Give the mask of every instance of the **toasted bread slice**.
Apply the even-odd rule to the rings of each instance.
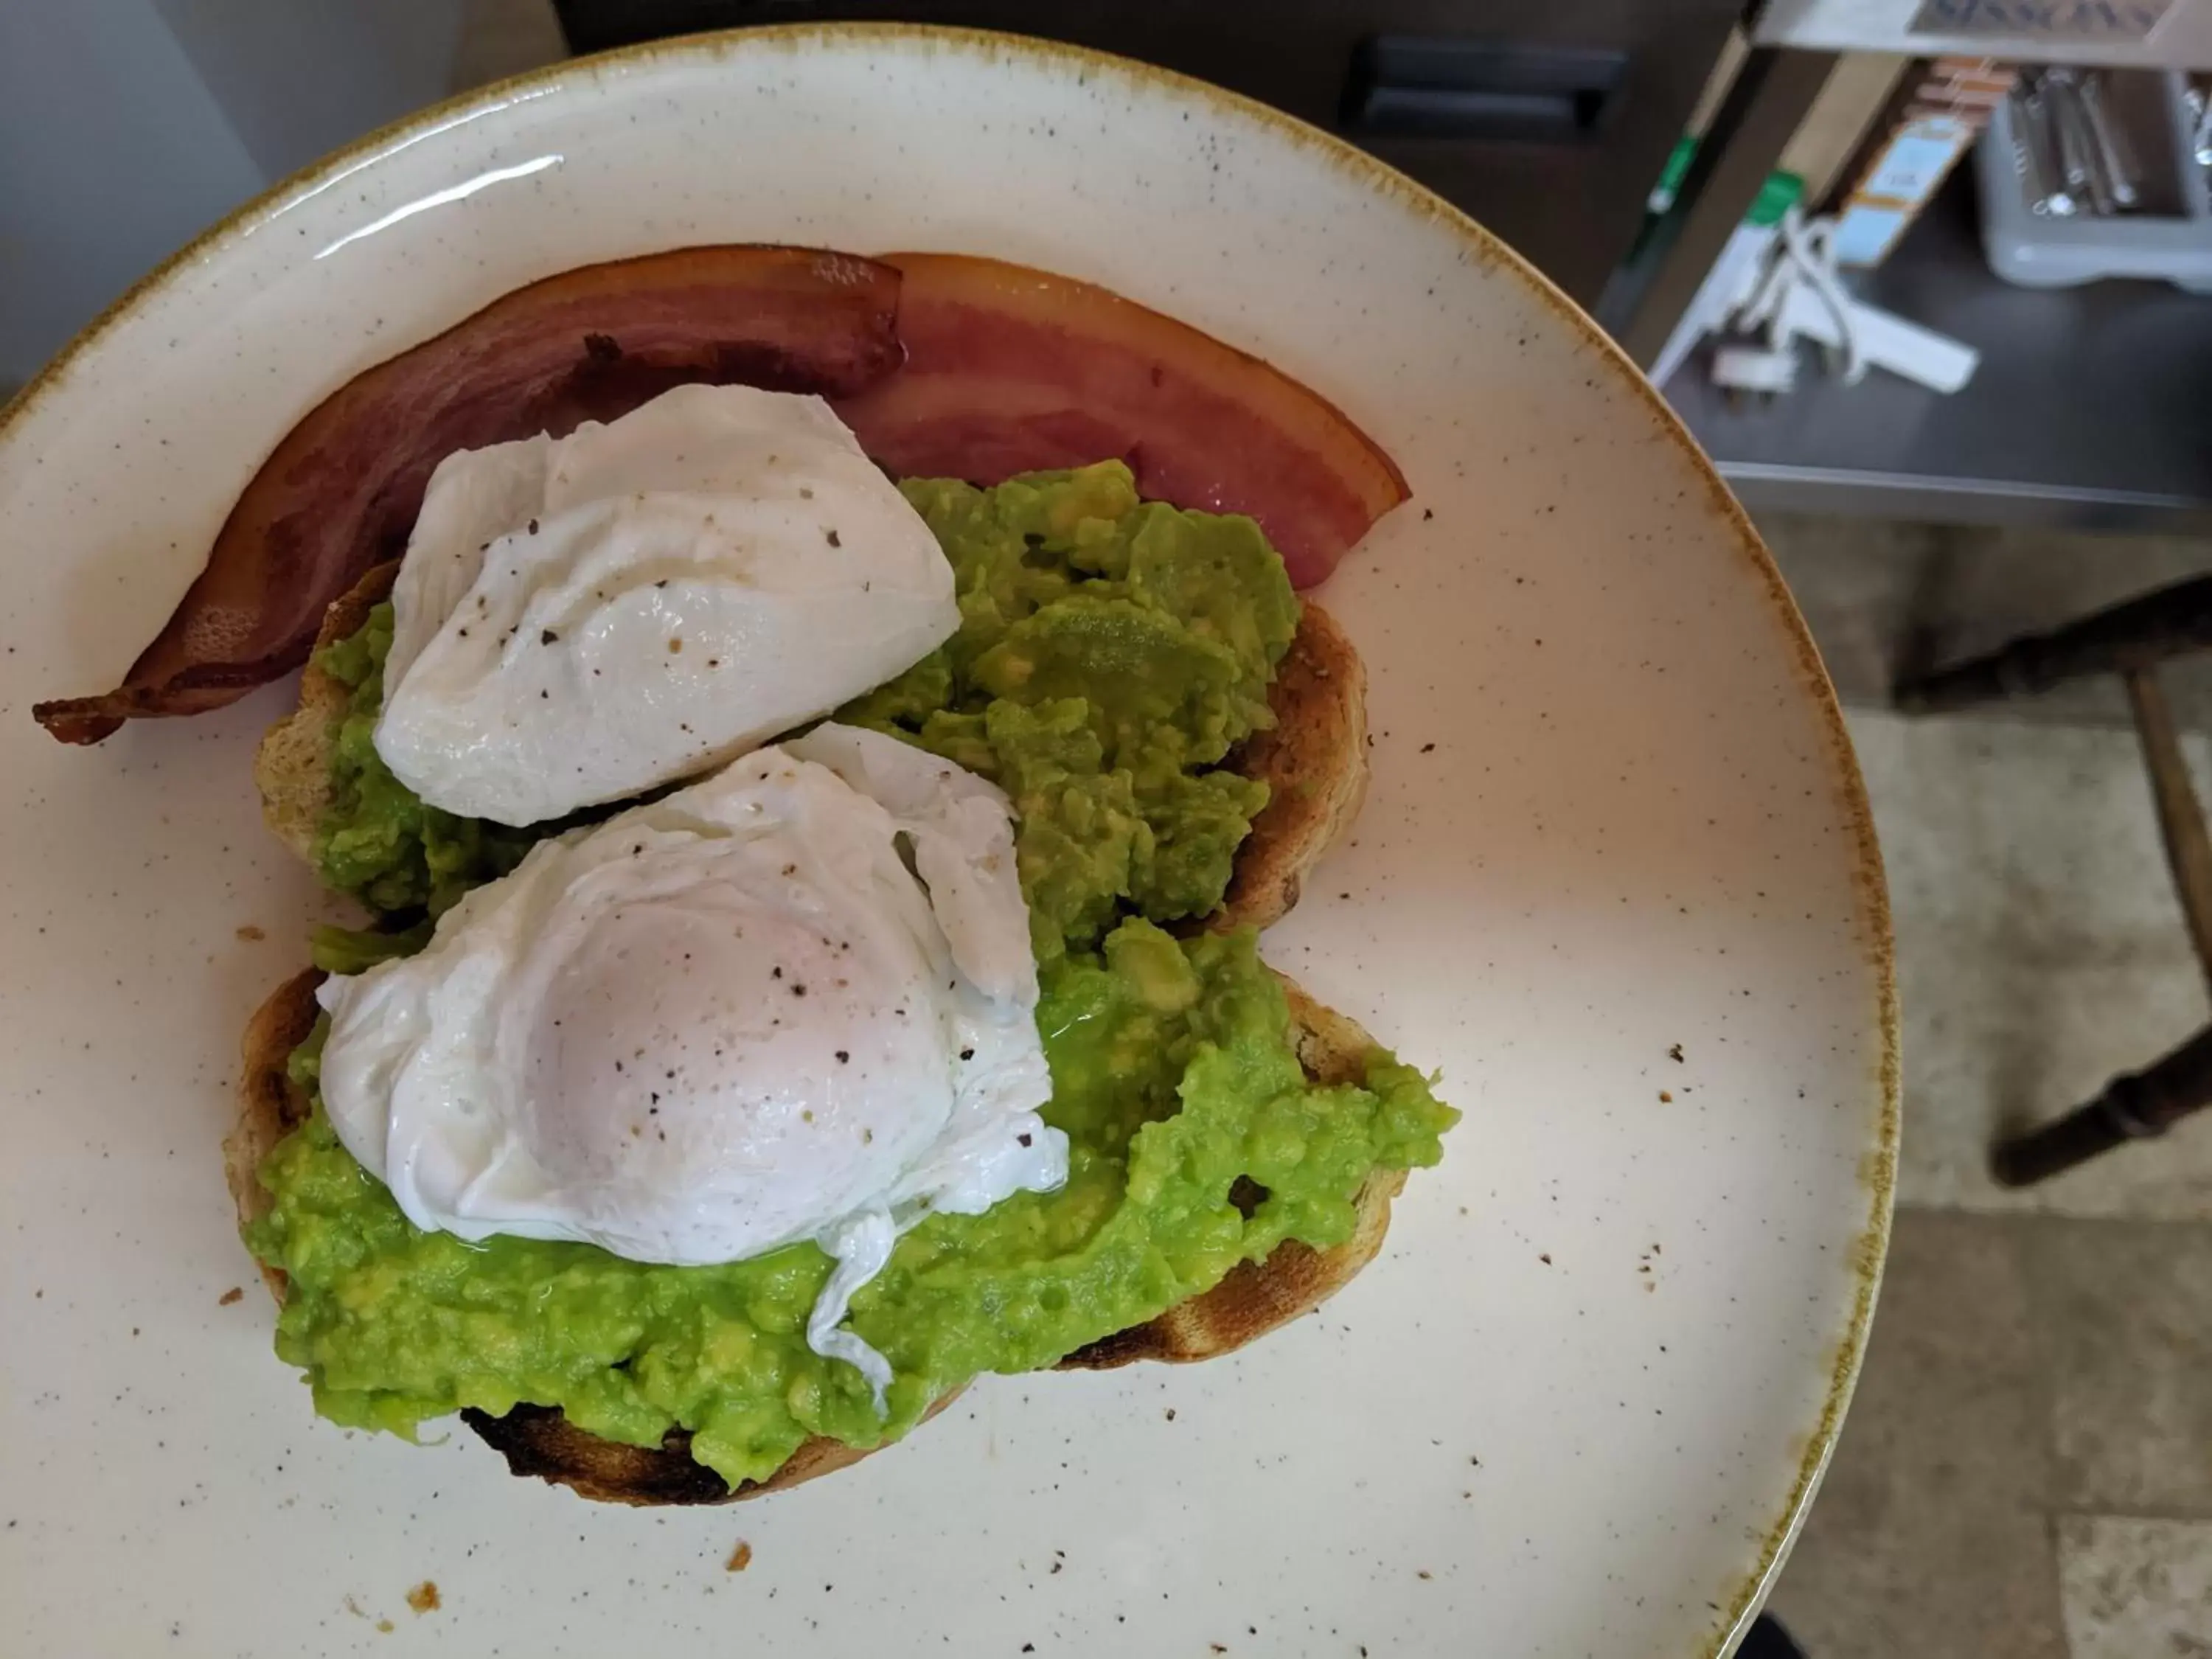
[[[1237,855],[1231,887],[1209,926],[1268,926],[1294,906],[1306,874],[1357,814],[1368,780],[1364,669],[1349,640],[1326,613],[1310,600],[1269,694],[1277,724],[1243,744],[1230,764],[1270,786],[1270,799]],[[311,660],[302,675],[298,708],[267,732],[257,752],[255,772],[267,823],[284,842],[312,864],[317,829],[328,806],[333,722],[343,713],[349,692]],[[398,565],[391,562],[373,569],[329,608],[317,641],[317,651],[359,630],[374,605],[390,595]]]
[[[1217,1286],[1148,1322],[1093,1343],[1061,1360],[1060,1369],[1109,1369],[1146,1358],[1190,1363],[1230,1352],[1314,1309],[1346,1284],[1377,1253],[1387,1228],[1391,1201],[1404,1184],[1402,1171],[1372,1176],[1358,1194],[1358,1225],[1348,1243],[1322,1251],[1293,1241],[1280,1245],[1261,1262],[1240,1264]],[[472,1409],[461,1413],[467,1425],[505,1456],[512,1472],[569,1486],[587,1498],[641,1505],[715,1504],[776,1492],[853,1464],[869,1452],[819,1437],[810,1438],[767,1480],[732,1486],[688,1455],[689,1435],[672,1430],[658,1449],[620,1445],[575,1428],[555,1408],[522,1405],[497,1418]],[[246,1031],[240,1120],[225,1143],[226,1168],[242,1224],[266,1212],[270,1200],[255,1174],[268,1152],[308,1111],[307,1097],[289,1079],[286,1060],[314,1025],[319,974],[310,969],[285,982],[256,1013]],[[1316,1004],[1286,979],[1297,1057],[1310,1077],[1320,1084],[1358,1080],[1372,1042],[1355,1023]],[[264,1266],[263,1274],[281,1302],[284,1274]],[[931,1416],[951,1401],[949,1395],[932,1407]]]
[[[1269,695],[1276,726],[1243,744],[1230,764],[1270,786],[1270,799],[1238,853],[1231,889],[1209,927],[1268,926],[1296,904],[1305,875],[1356,816],[1367,781],[1364,671],[1351,643],[1327,614],[1310,601]],[[1402,1172],[1374,1176],[1358,1194],[1359,1223],[1351,1241],[1326,1251],[1286,1242],[1261,1263],[1240,1264],[1218,1285],[1149,1322],[1095,1342],[1060,1361],[1060,1369],[1108,1369],[1146,1358],[1188,1363],[1227,1352],[1310,1310],[1350,1280],[1379,1250]],[[767,1479],[733,1488],[688,1455],[689,1436],[674,1430],[659,1449],[621,1446],[572,1426],[557,1409],[521,1405],[501,1417],[465,1411],[467,1425],[504,1455],[515,1474],[535,1474],[594,1499],[642,1504],[721,1503],[781,1489],[854,1463],[867,1452],[817,1437]],[[269,1201],[254,1173],[268,1151],[306,1112],[306,1102],[285,1076],[285,1059],[313,1026],[315,973],[289,981],[257,1013],[246,1031],[241,1120],[225,1146],[230,1182],[243,1222],[263,1213]],[[312,862],[316,829],[328,805],[331,729],[349,693],[312,662],[303,674],[298,709],[264,736],[255,764],[266,820],[280,837]],[[1322,1084],[1358,1079],[1372,1042],[1355,1023],[1315,1003],[1286,979],[1297,1054],[1310,1078]],[[391,589],[397,566],[381,565],[329,608],[317,642],[319,649],[357,630]],[[283,1274],[263,1270],[281,1301]]]

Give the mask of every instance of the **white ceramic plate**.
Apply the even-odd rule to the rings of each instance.
[[[1474,224],[1379,165],[1262,108],[1169,75],[1064,49],[913,28],[810,27],[700,40],[557,67],[419,117],[280,187],[135,292],[14,407],[0,437],[0,1606],[23,1653],[1305,1653],[1688,1656],[1724,1649],[1771,1580],[1833,1439],[1864,1334],[1885,1236],[1897,1117],[1884,890],[1852,760],[1812,645],[1754,534],[1659,400],[1576,311]],[[983,252],[1096,280],[1267,356],[1345,407],[1401,463],[1414,490],[1325,590],[1371,670],[1375,781],[1361,823],[1267,945],[1271,957],[1443,1079],[1466,1115],[1440,1170],[1414,1176],[1381,1260],[1324,1312],[1234,1358],[1201,1367],[989,1380],[900,1448],[782,1497],[716,1511],[629,1512],[518,1480],[465,1432],[428,1449],[324,1425],[269,1345],[271,1310],[235,1237],[218,1157],[245,1017],[301,959],[313,885],[258,824],[248,750],[289,687],[196,721],[140,723],[95,750],[62,749],[30,721],[33,699],[104,687],[165,617],[239,489],[292,421],[349,376],[528,280],[586,262],[706,240]],[[429,1579],[443,1605],[417,1614],[405,1593]]]

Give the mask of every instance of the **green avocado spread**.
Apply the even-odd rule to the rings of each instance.
[[[319,1411],[339,1423],[406,1432],[456,1408],[549,1405],[606,1439],[654,1447],[672,1427],[691,1431],[690,1455],[732,1483],[766,1476],[811,1434],[868,1447],[904,1433],[937,1398],[981,1372],[1036,1369],[1200,1292],[1288,1238],[1325,1248],[1351,1236],[1358,1191],[1374,1171],[1432,1164],[1455,1117],[1419,1073],[1376,1050],[1360,1085],[1314,1086],[1293,1055],[1285,996],[1247,931],[1176,939],[1162,927],[1215,908],[1266,789],[1219,765],[1268,715],[1266,692],[1298,617],[1279,558],[1252,521],[1139,501],[1127,469],[1111,462],[983,489],[935,479],[902,485],[953,565],[963,623],[945,647],[836,715],[899,735],[997,781],[1011,797],[1042,992],[1036,1016],[1054,1089],[1043,1115],[1071,1138],[1069,1180],[1053,1194],[1017,1194],[979,1217],[935,1215],[902,1237],[886,1269],[854,1297],[848,1324],[893,1366],[885,1417],[859,1371],[806,1346],[805,1322],[831,1264],[811,1243],[728,1267],[654,1267],[583,1245],[498,1237],[479,1245],[416,1229],[338,1142],[319,1106],[261,1168],[274,1206],[247,1231],[254,1253],[289,1276],[277,1352],[307,1371]],[[429,809],[389,775],[372,747],[391,613],[385,606],[320,660],[352,693],[337,731],[333,800],[317,848],[324,879],[380,913],[379,928],[318,935],[318,965],[344,973],[419,946],[433,918],[466,890],[505,873],[552,824],[512,831]],[[293,1074],[313,1092],[321,1030],[293,1056]]]

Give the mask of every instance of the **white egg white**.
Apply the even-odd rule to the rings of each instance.
[[[465,816],[529,825],[698,775],[895,677],[949,637],[959,623],[951,568],[929,530],[822,399],[740,387],[690,386],[674,389],[617,421],[448,456],[433,475],[393,590],[395,623],[374,745],[394,775],[428,803]]]
[[[880,1269],[898,1232],[934,1210],[976,1214],[1018,1190],[1051,1190],[1066,1177],[1066,1138],[1036,1116],[1051,1087],[1034,1016],[1038,988],[1005,796],[961,768],[878,733],[834,725],[741,757],[704,781],[537,847],[514,873],[467,894],[419,954],[325,982],[319,999],[332,1019],[320,1066],[323,1102],[339,1139],[417,1225],[477,1241],[498,1233],[590,1243],[635,1261],[694,1265],[743,1261],[803,1239],[817,1239],[840,1263],[808,1326],[816,1350],[856,1364],[881,1393],[889,1369],[842,1322],[851,1294]]]

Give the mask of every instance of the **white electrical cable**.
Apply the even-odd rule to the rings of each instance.
[[[1789,321],[1790,298],[1801,283],[1813,293],[1834,321],[1838,346],[1844,357],[1843,380],[1850,385],[1863,380],[1867,367],[1854,320],[1854,307],[1844,291],[1836,270],[1833,240],[1836,221],[1826,217],[1808,222],[1795,203],[1784,210],[1771,263],[1734,319],[1747,331],[1765,331],[1768,349],[1780,354],[1792,351],[1796,336]]]
[[[1808,224],[1794,204],[1785,213],[1782,228],[1783,244],[1808,283],[1836,321],[1844,361],[1844,383],[1855,385],[1863,378],[1867,366],[1855,320],[1855,309],[1837,274],[1834,240],[1838,222],[1833,217],[1822,217]]]
[[[1725,390],[1770,397],[1784,393],[1795,384],[1798,342],[1809,339],[1841,361],[1845,380],[1857,382],[1869,367],[1879,368],[1941,393],[1955,393],[1971,380],[1979,363],[1978,350],[1878,308],[1854,302],[1845,295],[1835,271],[1832,219],[1807,220],[1794,204],[1765,235],[1764,248],[1743,247],[1744,260],[1729,272],[1735,297],[1712,301],[1719,317],[1710,324],[1700,316],[1697,330],[1718,336],[1708,371],[1713,384]]]

